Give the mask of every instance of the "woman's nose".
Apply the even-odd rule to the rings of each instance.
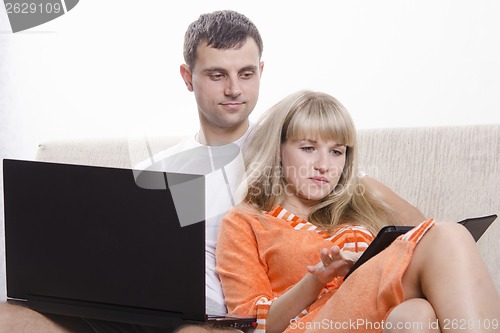
[[[317,156],[316,160],[315,161],[314,168],[319,171],[323,173],[328,171],[329,168],[328,163],[328,156],[324,156],[327,154],[320,152]]]

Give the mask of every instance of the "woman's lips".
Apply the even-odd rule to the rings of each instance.
[[[310,177],[309,179],[316,183],[321,184],[325,184],[329,183],[328,179],[324,177]]]

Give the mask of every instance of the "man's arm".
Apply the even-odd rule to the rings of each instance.
[[[375,179],[368,176],[361,177],[361,183],[369,189],[388,205],[394,209],[397,219],[401,221],[405,225],[416,225],[428,219],[415,207],[399,196],[385,185]]]

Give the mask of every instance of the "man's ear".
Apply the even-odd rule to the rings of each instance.
[[[192,74],[190,69],[188,65],[184,64],[183,63],[180,67],[180,73],[185,83],[188,90],[192,92],[193,91],[192,78]]]
[[[261,77],[264,69],[264,63],[265,62],[261,61],[259,66],[260,68],[260,75]]]

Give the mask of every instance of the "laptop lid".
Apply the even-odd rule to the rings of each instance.
[[[145,189],[137,185],[131,170],[112,168],[5,159],[3,163],[4,185],[6,268],[7,298],[24,301],[40,311],[110,320],[159,325],[167,324],[169,317],[182,321],[205,321],[205,232],[204,221],[181,227],[170,188],[188,182],[192,191],[194,183],[200,192],[191,194],[192,206],[204,208],[204,181],[203,176],[145,171],[142,176],[150,174],[153,179],[165,179],[166,188],[157,190]]]

